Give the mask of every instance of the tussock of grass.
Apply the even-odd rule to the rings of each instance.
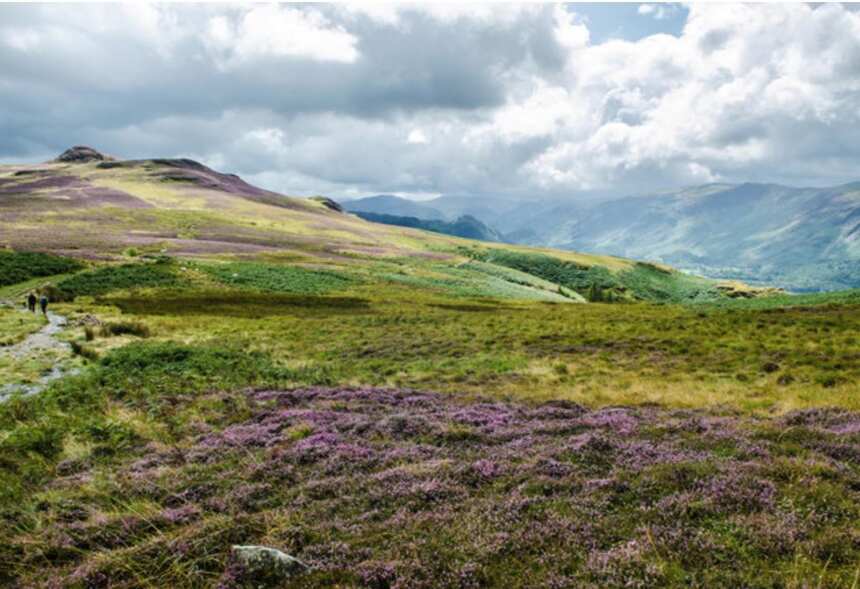
[[[104,337],[128,335],[139,337],[149,337],[151,333],[148,326],[138,321],[121,321],[117,322],[111,322],[103,323],[99,328],[99,334]]]

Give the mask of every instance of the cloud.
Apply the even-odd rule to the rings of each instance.
[[[678,10],[678,6],[674,4],[640,4],[637,10],[638,14],[650,16],[658,20],[664,20],[669,18],[675,14]]]
[[[424,132],[420,129],[415,128],[411,131],[407,139],[407,143],[412,144],[425,144],[429,142]]]
[[[235,20],[227,16],[214,16],[209,20],[204,37],[205,44],[215,55],[216,61],[223,67],[228,68],[260,58],[271,57],[292,57],[346,63],[354,63],[359,56],[356,46],[358,40],[343,27],[335,25],[319,12],[269,4],[254,6]]]
[[[635,40],[615,39],[596,44],[576,6],[504,5],[156,5],[0,5],[0,161],[51,157],[69,145],[84,143],[127,157],[188,155],[290,194],[445,193],[577,198],[580,193],[625,194],[714,181],[774,181],[799,184],[828,184],[856,179],[860,137],[854,132],[860,119],[860,14],[836,4],[788,5],[693,4],[681,35],[658,34]],[[645,5],[637,11],[650,17],[672,5]]]

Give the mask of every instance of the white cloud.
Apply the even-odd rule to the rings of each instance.
[[[760,178],[797,182],[798,164],[829,156],[838,140],[845,163],[860,154],[860,140],[851,140],[838,127],[860,119],[860,39],[857,35],[860,16],[836,6],[776,5],[692,5],[687,26],[680,38],[660,34],[637,42],[614,41],[594,46],[572,48],[568,55],[568,76],[551,86],[538,83],[530,97],[504,107],[488,130],[508,140],[512,134],[550,134],[553,140],[548,147],[523,167],[545,189],[633,190],[644,184],[669,186],[718,179],[742,180]]]
[[[583,23],[578,21],[576,14],[568,11],[562,6],[555,6],[554,15],[555,26],[553,31],[555,39],[559,42],[559,44],[569,50],[581,48],[588,44],[590,35],[587,26]]]
[[[21,29],[19,30],[10,30],[6,31],[2,38],[3,42],[9,47],[16,50],[25,52],[33,49],[37,47],[42,39],[39,33],[31,29]]]
[[[262,57],[295,57],[346,63],[353,63],[360,56],[356,46],[358,40],[342,26],[334,24],[316,10],[306,10],[276,5],[258,5],[246,10],[237,18],[226,16],[215,16],[210,19],[206,33],[207,44],[215,54],[223,67],[231,67]]]
[[[392,26],[402,25],[405,15],[423,15],[445,24],[454,24],[460,21],[469,21],[487,24],[512,25],[525,15],[535,14],[543,10],[539,4],[519,4],[510,2],[490,3],[468,2],[464,3],[450,2],[419,2],[389,3],[367,2],[349,2],[336,5],[336,9],[343,13],[353,16],[361,15],[381,24]]]
[[[676,5],[672,4],[640,4],[637,10],[638,14],[643,15],[648,15],[658,20],[663,20],[672,16],[678,9]]]
[[[425,134],[421,129],[415,128],[409,134],[407,139],[407,143],[412,144],[424,144],[428,143],[428,139]]]

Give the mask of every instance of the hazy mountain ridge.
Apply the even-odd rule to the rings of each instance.
[[[500,242],[504,241],[503,235],[471,215],[462,215],[452,222],[439,219],[423,219],[412,216],[404,216],[358,211],[354,211],[356,215],[368,221],[390,225],[420,229],[464,238]]]
[[[755,282],[772,283],[795,290],[833,290],[860,286],[860,181],[828,188],[798,188],[772,184],[711,184],[642,196],[634,196],[593,203],[558,200],[512,204],[510,200],[480,197],[470,206],[460,197],[453,199],[445,197],[425,202],[422,206],[452,215],[468,213],[502,233],[507,241],[529,245],[598,252],[637,259],[658,261],[716,278],[738,278]]]
[[[344,201],[340,203],[345,211],[390,215],[415,218],[425,220],[446,220],[446,215],[439,209],[423,205],[418,202],[392,195],[378,195],[350,201]]]

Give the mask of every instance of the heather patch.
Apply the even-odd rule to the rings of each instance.
[[[107,390],[126,397],[126,407],[160,411],[162,423],[175,423],[169,440],[127,419],[73,434],[120,448],[109,456],[95,452],[73,464],[65,459],[48,478],[50,490],[3,505],[5,562],[14,562],[5,580],[31,586],[100,585],[137,586],[142,575],[172,586],[265,586],[265,578],[238,567],[230,551],[233,544],[271,546],[308,564],[277,587],[595,587],[782,586],[810,578],[827,587],[851,587],[860,554],[860,465],[825,451],[836,446],[857,449],[860,441],[851,428],[858,415],[843,411],[803,412],[772,419],[642,407],[591,410],[566,401],[535,405],[461,398],[406,389],[312,387],[170,396],[168,384],[161,395],[123,393],[127,387],[109,375],[142,374],[135,383],[159,381],[155,374],[183,373],[216,383],[220,372],[208,369],[232,360],[240,381],[273,369],[265,361],[240,354],[215,359],[217,352],[140,343],[103,361]],[[34,425],[16,447],[48,457],[61,453],[63,433]],[[780,433],[798,427],[817,429],[813,443],[798,445],[796,437]],[[184,390],[206,391],[207,385],[188,383]]]

